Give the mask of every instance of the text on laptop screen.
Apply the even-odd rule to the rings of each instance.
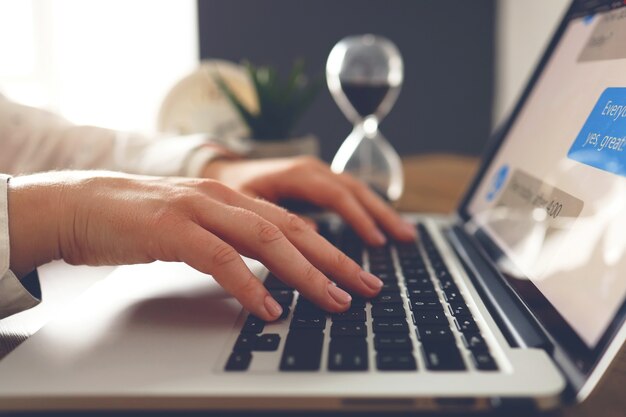
[[[508,133],[468,205],[471,223],[484,230],[505,254],[499,265],[508,275],[530,280],[590,348],[596,345],[622,305],[626,291],[626,134],[626,7],[607,12],[572,20]]]

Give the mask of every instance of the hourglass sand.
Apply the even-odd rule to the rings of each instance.
[[[403,79],[403,62],[397,47],[390,41],[382,37],[373,35],[362,35],[345,38],[335,45],[328,58],[326,69],[328,87],[338,105],[346,117],[354,124],[354,128],[339,149],[330,166],[335,173],[348,172],[365,182],[381,195],[392,201],[397,200],[402,194],[404,183],[401,161],[397,153],[378,130],[378,125],[391,109],[397,98]]]

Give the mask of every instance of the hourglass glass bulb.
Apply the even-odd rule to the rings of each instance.
[[[327,62],[326,70],[328,87],[335,100],[348,119],[355,123],[371,115],[375,115],[379,122],[389,111],[397,99],[403,79],[403,64],[401,56],[396,46],[390,41],[382,37],[368,34],[359,36],[351,36],[343,39],[332,49]]]

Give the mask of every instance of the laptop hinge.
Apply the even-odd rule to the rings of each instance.
[[[495,267],[480,248],[480,244],[461,227],[456,225],[446,231],[447,236],[457,254],[461,260],[465,269],[487,307],[509,343],[513,347],[528,347],[545,349],[551,355],[553,346],[535,319],[520,299],[515,294]]]

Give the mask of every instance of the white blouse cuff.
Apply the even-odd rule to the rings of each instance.
[[[33,276],[34,295],[26,289],[21,281],[9,270],[10,264],[10,248],[8,214],[8,182],[11,177],[0,173],[0,319],[35,306],[41,301],[37,298],[40,294],[38,278],[35,271]]]

